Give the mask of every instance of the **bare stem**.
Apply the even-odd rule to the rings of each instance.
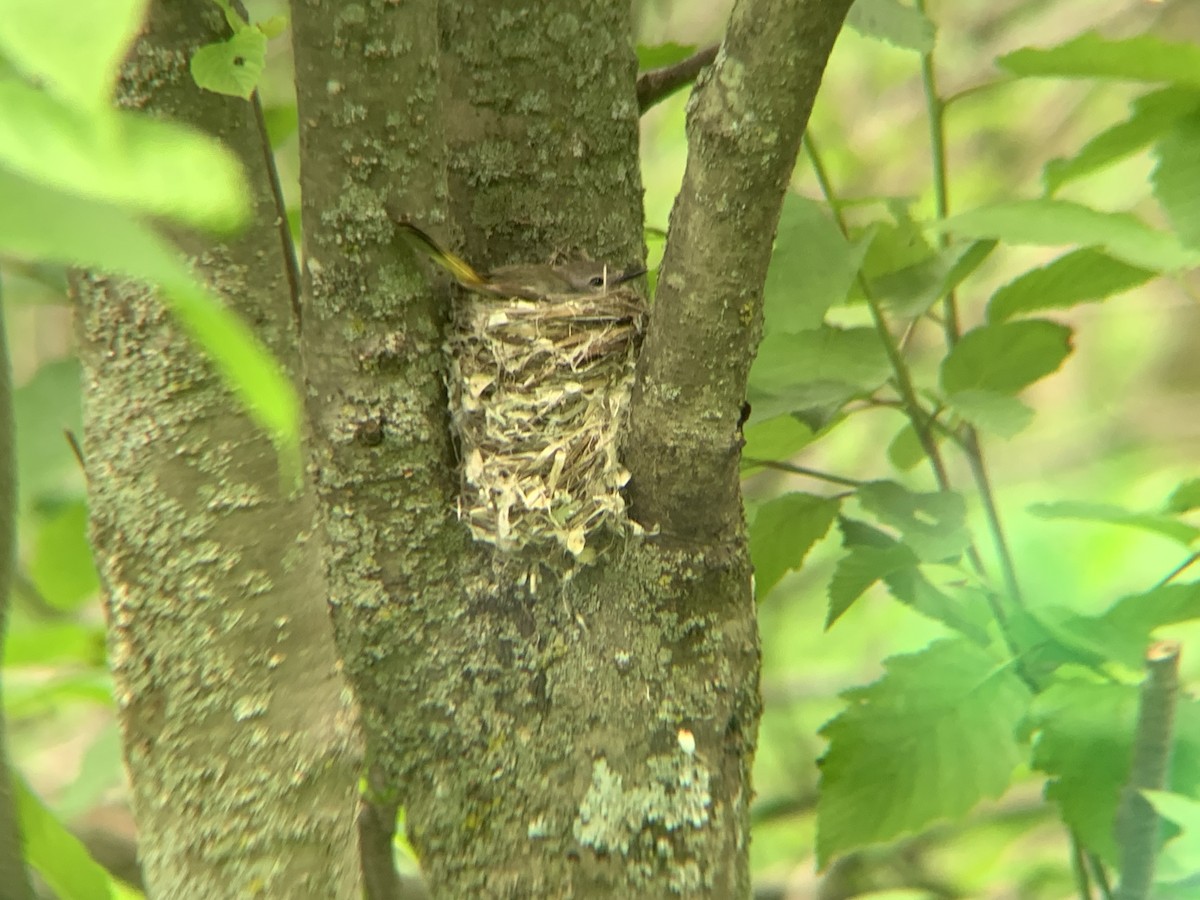
[[[717,56],[719,45],[714,44],[699,51],[683,60],[673,64],[641,73],[637,79],[636,89],[639,108],[639,112],[643,114],[649,109],[683,87],[695,81],[702,69],[711,64]]]
[[[1129,779],[1123,790],[1114,828],[1121,864],[1121,877],[1116,893],[1117,900],[1147,900],[1152,890],[1160,828],[1159,817],[1149,802],[1142,794],[1142,790],[1162,790],[1166,785],[1174,733],[1174,716],[1178,692],[1179,642],[1161,641],[1150,646],[1145,655],[1147,674],[1142,687]]]

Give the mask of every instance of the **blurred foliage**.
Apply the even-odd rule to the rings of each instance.
[[[816,897],[819,849],[823,896],[1077,896],[1067,825],[1096,857],[1113,864],[1111,821],[1128,763],[1142,650],[1152,635],[1200,640],[1200,589],[1184,575],[1158,586],[1196,550],[1200,380],[1200,311],[1193,268],[1200,262],[1200,10],[1182,1],[1130,4],[1107,0],[969,0],[924,4],[860,0],[831,60],[780,224],[765,293],[766,331],[752,375],[743,467],[763,637],[765,710],[755,771],[752,858],[758,883]],[[91,141],[128,27],[114,12],[101,24],[110,51],[85,59],[36,45],[36,31],[0,34],[0,55],[48,90],[9,77],[6,110],[45,124],[58,153],[39,158],[0,136],[0,210],[20,194],[42,212],[0,215],[4,283],[18,377],[22,581],[5,650],[6,705],[17,759],[61,818],[122,792],[95,576],[87,556],[82,473],[62,432],[80,433],[79,388],[57,262],[111,258],[133,273],[175,276],[175,261],[136,215],[184,209],[198,221],[226,221],[231,209],[212,210],[221,151],[187,144],[194,137],[121,118],[102,154]],[[1150,800],[1179,828],[1163,859],[1164,896],[1185,896],[1199,865],[1200,709],[1183,702],[1173,782]],[[650,265],[656,265],[686,157],[686,91],[658,105],[643,120],[642,155]],[[636,5],[642,66],[665,65],[718,39],[729,5],[650,0]],[[264,68],[260,85],[289,201],[295,206],[296,121],[286,41],[264,42],[249,33]],[[200,75],[221,86],[230,48],[202,56]],[[885,318],[912,392],[907,398],[871,306]],[[982,469],[1009,552],[999,549],[977,471]],[[941,491],[925,457],[930,445],[942,453],[950,491]],[[934,159],[943,159],[949,218],[939,221]],[[1011,555],[1024,606],[1015,610],[1001,568]],[[280,4],[251,3],[251,22],[277,22]],[[931,151],[931,119],[944,125],[945,157]],[[972,461],[968,425],[978,429],[986,454]],[[1200,655],[1185,649],[1185,679],[1195,683]],[[945,346],[951,291],[959,333]],[[147,192],[147,182],[178,183],[179,194]],[[923,435],[905,413],[915,402],[922,409]],[[204,318],[207,301],[192,294],[189,314]],[[65,237],[56,228],[64,215],[78,226]],[[132,179],[116,161],[142,160]],[[923,76],[922,53],[937,48]]]

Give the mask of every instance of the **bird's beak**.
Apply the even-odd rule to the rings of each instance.
[[[645,274],[648,270],[642,266],[625,271],[610,279],[610,285],[620,284],[637,278]]]

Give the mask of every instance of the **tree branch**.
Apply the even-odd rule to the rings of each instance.
[[[827,60],[851,0],[740,0],[734,7],[720,59],[700,77],[688,117],[689,156],[684,182],[671,217],[670,234],[660,274],[655,308],[638,367],[625,457],[632,474],[630,497],[633,517],[671,539],[708,540],[740,533],[741,517],[738,472],[738,420],[750,366],[762,331],[762,290],[784,195]]]
[[[680,89],[695,81],[702,69],[710,65],[715,61],[720,44],[713,44],[676,63],[641,73],[637,80],[637,95],[639,110],[642,114]]]
[[[1147,675],[1143,683],[1129,779],[1123,791],[1116,819],[1115,831],[1121,863],[1121,879],[1115,895],[1119,900],[1143,900],[1151,895],[1160,827],[1159,816],[1140,791],[1148,789],[1161,791],[1166,785],[1173,738],[1174,715],[1178,689],[1179,643],[1171,641],[1162,641],[1151,645],[1145,656]]]

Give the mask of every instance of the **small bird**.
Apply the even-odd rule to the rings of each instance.
[[[446,249],[420,228],[406,221],[398,221],[397,226],[405,238],[453,276],[462,287],[473,292],[504,298],[541,300],[553,297],[585,296],[605,293],[616,286],[645,274],[646,270],[643,266],[621,271],[602,263],[579,260],[556,265],[542,264],[518,264],[501,266],[485,274],[480,273],[464,260]]]

